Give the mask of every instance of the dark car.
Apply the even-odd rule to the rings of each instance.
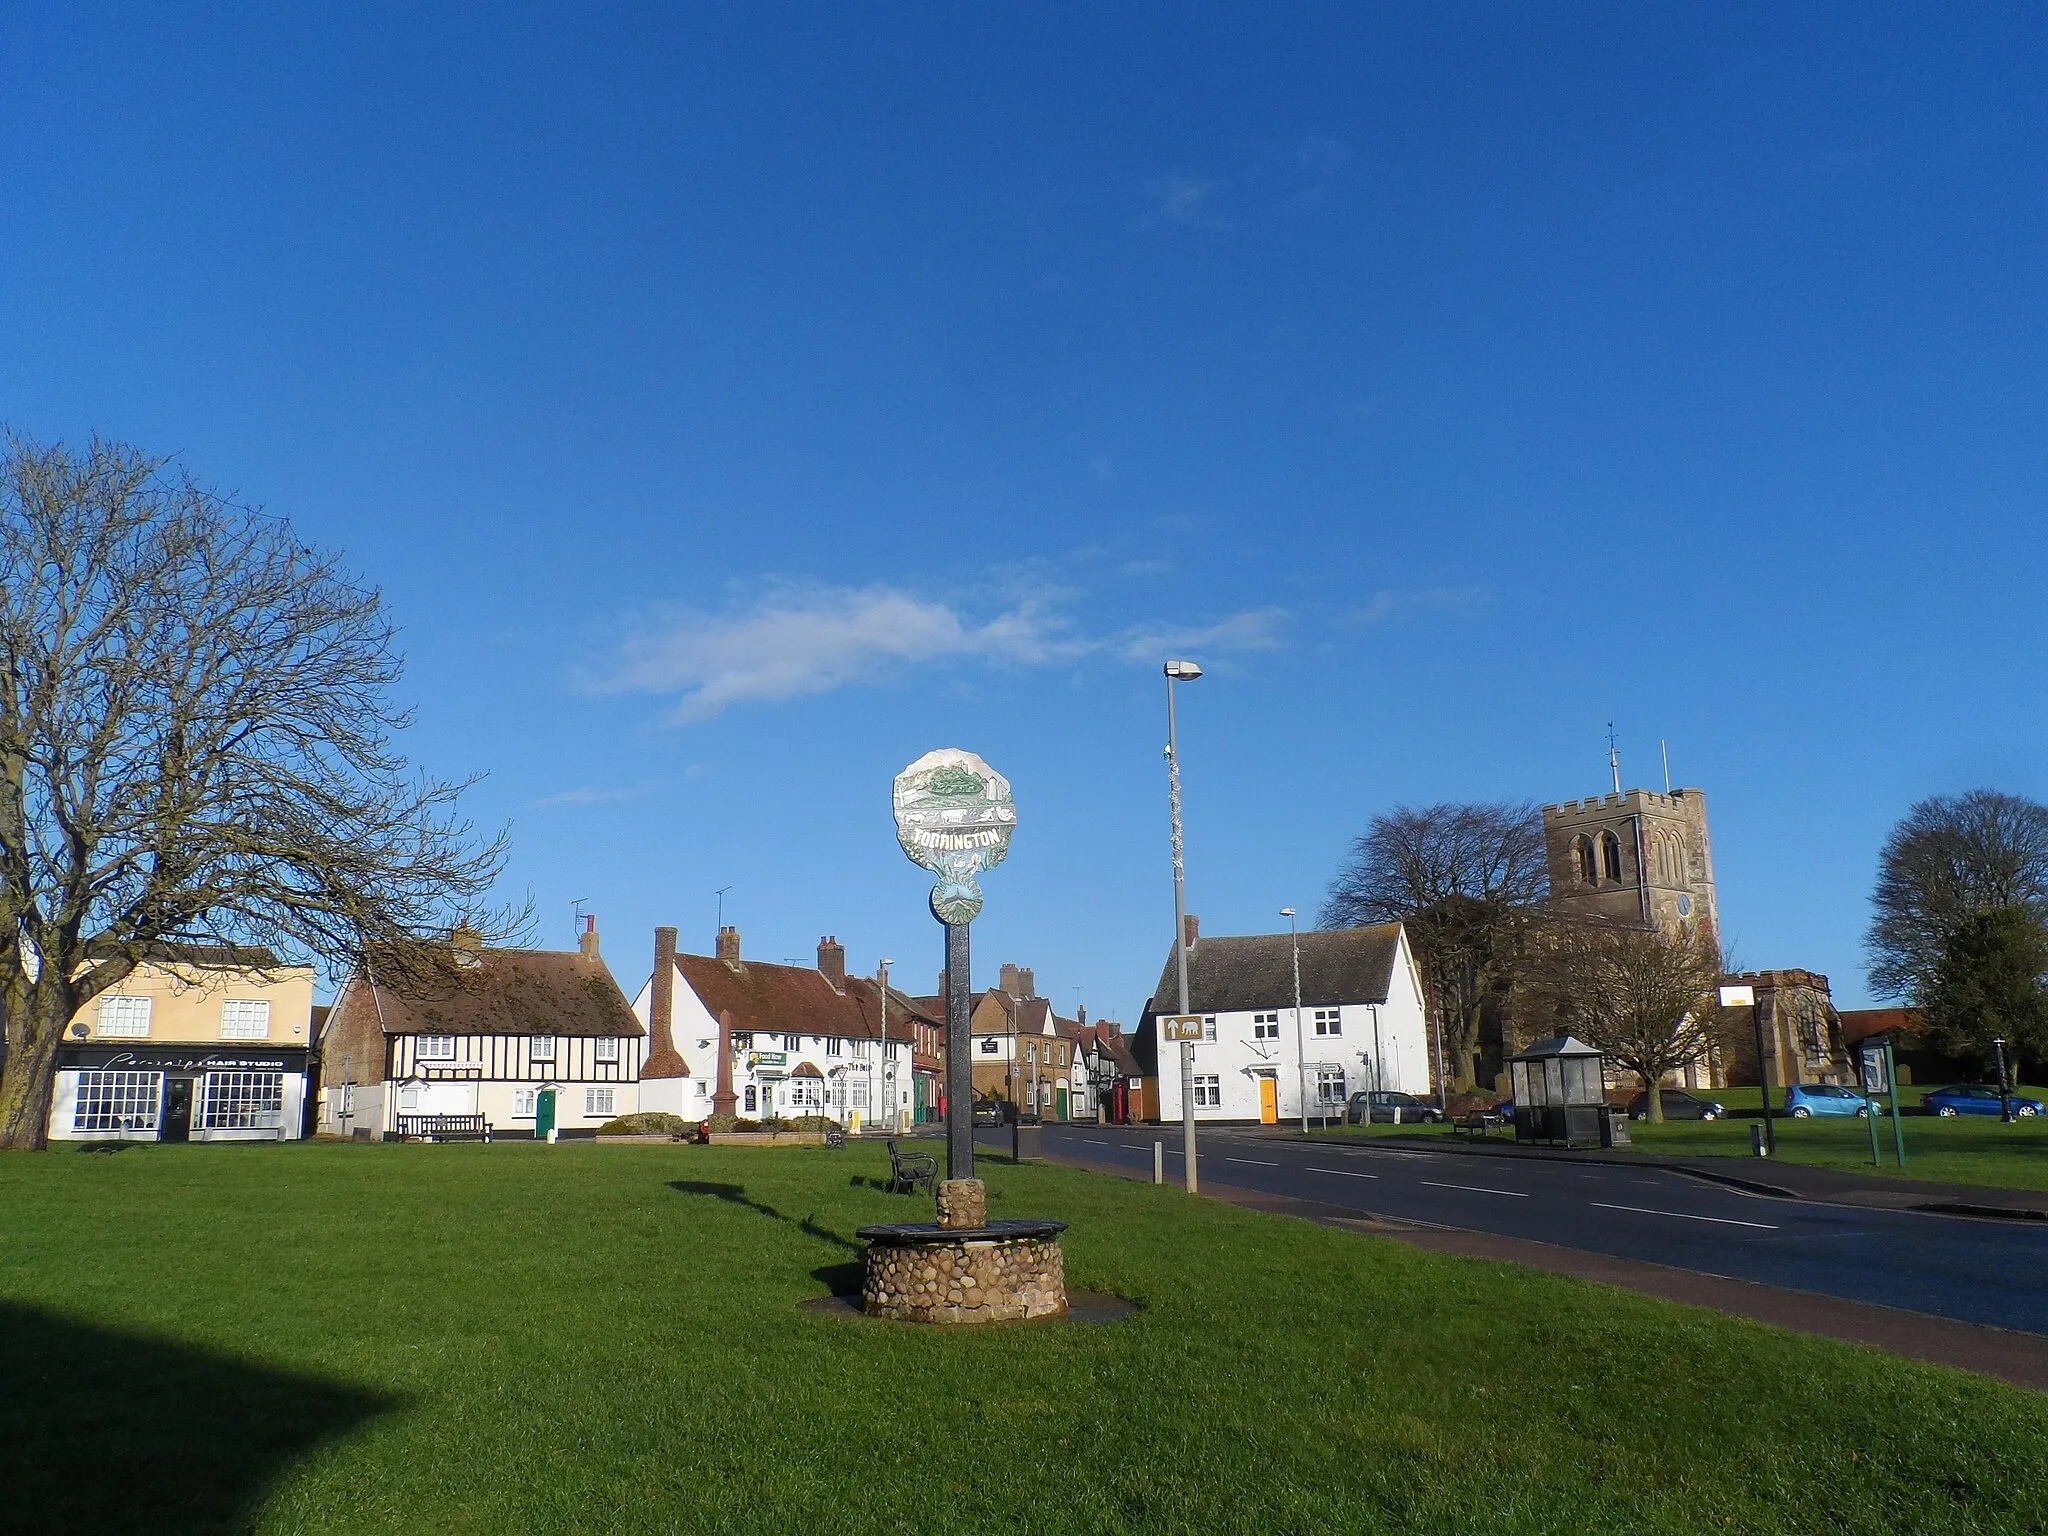
[[[1661,1093],[1661,1104],[1664,1120],[1717,1120],[1725,1116],[1725,1107],[1718,1102],[1700,1099],[1682,1090],[1664,1089]],[[1638,1095],[1629,1103],[1627,1113],[1631,1119],[1639,1121],[1646,1118],[1648,1109],[1648,1096],[1644,1093]]]
[[[1395,1123],[1398,1117],[1399,1123],[1432,1123],[1444,1118],[1435,1106],[1406,1092],[1384,1090],[1355,1092],[1350,1098],[1346,1117],[1349,1123]]]
[[[972,1108],[971,1124],[978,1127],[999,1127],[1009,1123],[1009,1105],[1004,1101],[996,1099],[981,1099],[975,1101]]]

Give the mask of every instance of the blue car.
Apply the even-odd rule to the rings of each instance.
[[[1923,1105],[1927,1112],[1944,1117],[1952,1117],[1960,1114],[1999,1115],[2002,1108],[1999,1090],[1996,1086],[1980,1084],[1965,1084],[1937,1089],[1925,1095]],[[2013,1113],[2018,1116],[2031,1117],[2043,1115],[2045,1108],[2042,1101],[2013,1094],[2011,1098]]]
[[[1791,1084],[1785,1088],[1785,1112],[1794,1118],[1833,1116],[1867,1116],[1870,1111],[1869,1103],[1863,1094],[1852,1088],[1829,1084]]]

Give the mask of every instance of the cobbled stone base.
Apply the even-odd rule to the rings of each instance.
[[[1062,1316],[1068,1311],[1062,1257],[1058,1234],[1008,1235],[985,1228],[978,1232],[945,1233],[939,1240],[904,1241],[872,1240],[867,1252],[862,1307],[870,1315],[905,1321],[951,1324],[1001,1323]]]

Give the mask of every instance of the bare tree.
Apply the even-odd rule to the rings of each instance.
[[[10,436],[0,446],[0,1003],[6,1048],[0,1060],[0,1148],[44,1145],[57,1046],[72,1015],[168,944],[261,946],[342,969],[373,955],[383,970],[441,971],[447,927],[474,912],[504,865],[504,838],[479,844],[455,809],[463,788],[413,772],[391,741],[410,718],[386,699],[401,670],[378,592],[352,582],[333,558],[298,543],[283,522],[233,505],[132,448],[96,440],[81,452]]]
[[[1995,908],[2024,908],[2037,923],[2048,925],[2048,805],[1985,788],[1953,796],[1937,796],[1917,802],[1891,832],[1882,850],[1866,942],[1872,987],[1881,994],[1923,1004],[1942,964],[1944,948],[1965,918]]]
[[[1528,804],[1448,804],[1399,808],[1373,819],[1333,881],[1320,915],[1325,928],[1400,920],[1406,926],[1446,1040],[1447,1071],[1458,1088],[1471,1087],[1484,1007],[1505,998],[1513,982],[1527,919],[1548,893],[1547,868],[1540,812]]]
[[[1658,1086],[1665,1075],[1701,1058],[1726,1036],[1729,1027],[1715,993],[1726,966],[1711,933],[1702,928],[1682,934],[1597,920],[1554,918],[1543,923],[1530,948],[1523,995],[1560,1032],[1576,1035],[1643,1080],[1647,1114],[1653,1122],[1664,1119]]]

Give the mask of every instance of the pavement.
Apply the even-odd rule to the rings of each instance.
[[[2032,1218],[2023,1204],[2001,1205],[1999,1220],[1953,1213],[1987,1195],[2006,1203],[2026,1192],[1958,1190],[1838,1172],[1770,1164],[1767,1177],[1731,1183],[1726,1168],[1694,1169],[1715,1159],[1650,1160],[1638,1154],[1519,1154],[1506,1144],[1453,1144],[1449,1138],[1303,1138],[1245,1127],[1204,1129],[1198,1150],[1204,1195],[1445,1252],[1515,1262],[1998,1377],[2036,1390],[2048,1389],[2048,1221]],[[1132,1178],[1151,1178],[1154,1141],[1163,1143],[1167,1181],[1181,1183],[1178,1127],[1048,1126],[1043,1130],[1047,1159]],[[987,1131],[977,1138],[989,1150],[1008,1150],[1008,1131]]]

